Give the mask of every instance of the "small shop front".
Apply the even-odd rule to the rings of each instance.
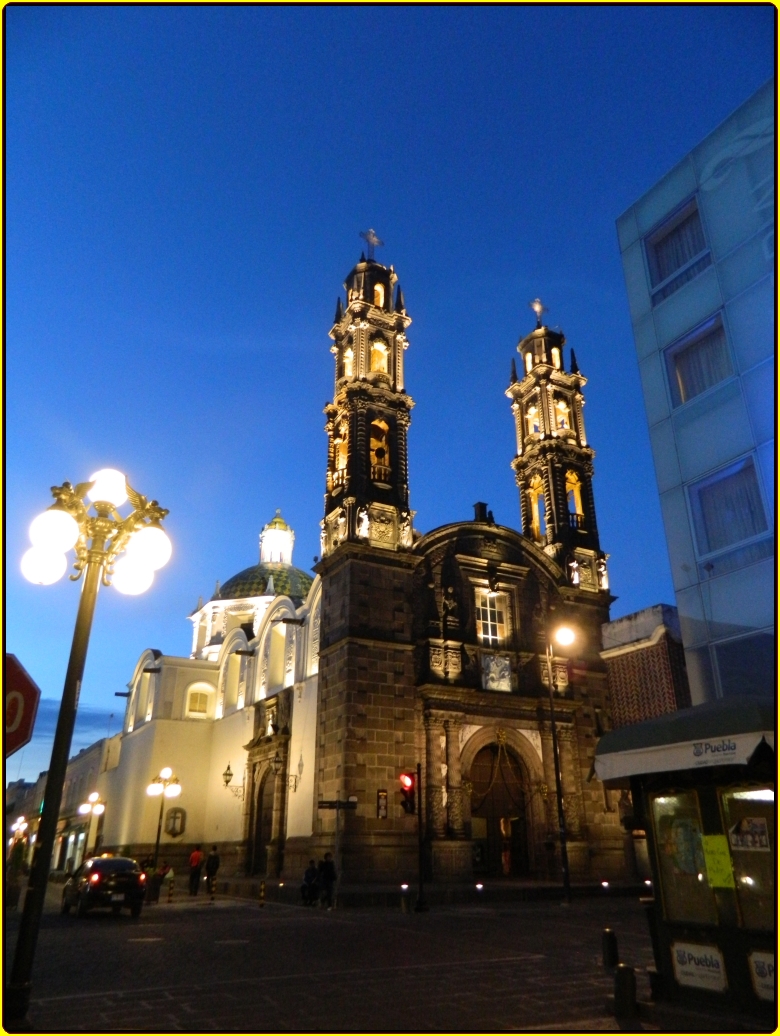
[[[609,732],[598,743],[595,762],[596,775],[610,787],[631,787],[634,812],[633,827],[646,832],[654,890],[648,911],[657,975],[653,993],[661,997],[771,1016],[775,1007],[775,805],[774,700],[747,698],[709,703]]]

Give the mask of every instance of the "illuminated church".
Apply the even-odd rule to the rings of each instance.
[[[228,873],[260,874],[298,881],[309,859],[333,848],[336,812],[318,808],[320,801],[353,799],[357,807],[341,814],[340,863],[343,881],[407,881],[416,873],[417,818],[402,811],[399,775],[422,764],[427,859],[434,880],[454,880],[480,875],[556,879],[560,864],[548,673],[552,678],[570,864],[574,881],[618,877],[625,872],[627,847],[616,802],[593,774],[593,752],[610,712],[600,633],[611,602],[592,489],[593,456],[583,421],[584,379],[563,336],[540,322],[520,340],[507,391],[517,444],[513,466],[519,494],[522,531],[496,524],[485,504],[476,503],[474,516],[421,534],[414,526],[407,461],[413,399],[407,394],[403,363],[411,321],[395,271],[370,256],[349,272],[330,332],[334,367],[334,400],[326,406],[327,454],[320,558],[314,578],[292,565],[294,534],[279,513],[261,531],[259,563],[228,580],[192,613],[193,641],[188,659],[144,651],[130,680],[124,728],[98,785],[106,805],[101,844],[141,855],[153,849],[160,800],[146,797],[145,786],[163,766],[172,766],[183,792],[165,811],[161,856],[182,861],[195,843],[218,843]],[[564,623],[577,631],[572,657],[547,653],[551,630]]]

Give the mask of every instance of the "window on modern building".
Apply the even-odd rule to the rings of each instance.
[[[353,377],[354,371],[354,354],[353,349],[349,346],[347,346],[344,351],[343,356],[343,376],[347,378]]]
[[[376,371],[386,373],[388,372],[388,349],[385,342],[377,339],[371,343],[371,371]]]
[[[689,496],[699,554],[705,555],[751,538],[765,532],[768,526],[752,456],[748,457],[690,486]]]
[[[658,304],[712,263],[706,241],[695,197],[675,213],[644,240],[652,293],[652,305]]]
[[[490,647],[500,646],[506,640],[506,594],[479,590],[476,593],[476,615],[477,637],[482,645]]]
[[[379,283],[374,286],[374,305],[379,308],[384,308],[385,293],[384,284]]]
[[[744,695],[770,695],[774,693],[775,682],[775,637],[769,633],[761,632],[748,637],[719,643],[714,646],[722,697],[732,697]]]
[[[724,328],[719,314],[665,350],[666,365],[673,405],[677,407],[731,376],[733,370]]]
[[[193,691],[189,693],[188,702],[188,707],[187,711],[189,716],[197,718],[205,718],[208,710],[208,693],[204,691]]]

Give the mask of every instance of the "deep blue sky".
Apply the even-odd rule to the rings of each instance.
[[[501,524],[520,525],[512,472],[513,424],[504,392],[517,339],[534,326],[527,300],[541,295],[550,325],[562,327],[588,378],[586,424],[597,454],[595,487],[602,546],[609,553],[615,617],[673,597],[615,231],[615,218],[774,72],[774,8],[742,5],[626,7],[66,7],[5,7],[6,53],[7,268],[6,445],[7,642],[51,699],[60,695],[80,588],[67,580],[46,589],[25,584],[18,569],[30,520],[50,502],[48,487],[110,465],[126,471],[134,486],[167,506],[175,558],[140,599],[101,590],[82,697],[98,728],[123,701],[117,698],[145,646],[186,655],[191,641],[187,613],[221,581],[257,560],[257,533],[279,506],[297,533],[295,561],[307,569],[318,552],[326,453],[322,406],[333,394],[328,332],[341,282],[360,254],[358,232],[372,225],[387,244],[377,257],[396,266],[412,318],[406,387],[417,402],[410,434],[410,490],[420,530],[472,516],[472,502],[486,499]],[[18,755],[9,761],[9,778],[29,771]]]

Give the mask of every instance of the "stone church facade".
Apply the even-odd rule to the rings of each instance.
[[[585,383],[572,353],[571,371],[563,369],[563,336],[539,324],[519,345],[523,376],[519,379],[514,362],[508,394],[518,438],[514,462],[524,533],[496,525],[485,504],[476,504],[474,521],[450,524],[422,536],[412,529],[406,438],[413,402],[405,391],[403,361],[410,321],[393,268],[362,258],[346,279],[346,306],[339,298],[334,325],[335,389],[333,403],[327,406],[328,459],[321,562],[316,567],[322,583],[316,758],[317,796],[323,800],[356,798],[357,809],[343,814],[341,841],[343,875],[352,880],[390,879],[414,871],[417,819],[401,811],[398,776],[422,762],[426,840],[433,879],[467,878],[475,874],[552,878],[559,871],[557,824],[546,649],[553,626],[565,622],[577,630],[577,682],[572,684],[570,659],[555,656],[552,667],[570,862],[575,879],[621,875],[625,841],[615,804],[592,774],[593,747],[607,722],[609,699],[599,634],[609,609],[605,554],[600,551],[591,483],[593,454],[584,433],[582,389]],[[305,858],[331,844],[336,814],[319,812],[312,841],[288,841],[285,869],[297,874]]]
[[[347,277],[333,323],[334,395],[325,409],[327,441],[322,551],[315,578],[291,566],[294,535],[278,513],[261,534],[260,563],[229,579],[192,613],[193,649],[189,659],[144,651],[129,684],[125,725],[97,787],[107,804],[101,844],[142,855],[153,848],[157,806],[143,791],[159,768],[170,765],[181,780],[182,794],[166,816],[160,853],[182,863],[194,843],[218,843],[227,870],[297,881],[310,860],[334,848],[337,811],[320,809],[319,802],[352,799],[356,807],[339,812],[340,868],[344,882],[413,880],[417,865],[417,817],[402,810],[399,775],[422,766],[425,842],[429,873],[436,880],[513,877],[558,879],[560,862],[549,678],[550,672],[572,880],[619,878],[630,864],[617,803],[592,773],[596,740],[609,725],[610,702],[600,634],[609,614],[606,556],[600,548],[592,486],[593,456],[583,422],[584,379],[572,353],[566,370],[563,336],[541,323],[521,339],[506,393],[518,443],[512,462],[519,494],[522,531],[497,525],[486,505],[477,502],[473,520],[448,524],[422,535],[413,527],[406,444],[414,402],[405,390],[404,361],[410,319],[394,269],[363,256]],[[564,623],[576,632],[570,658],[549,649],[553,631]]]

